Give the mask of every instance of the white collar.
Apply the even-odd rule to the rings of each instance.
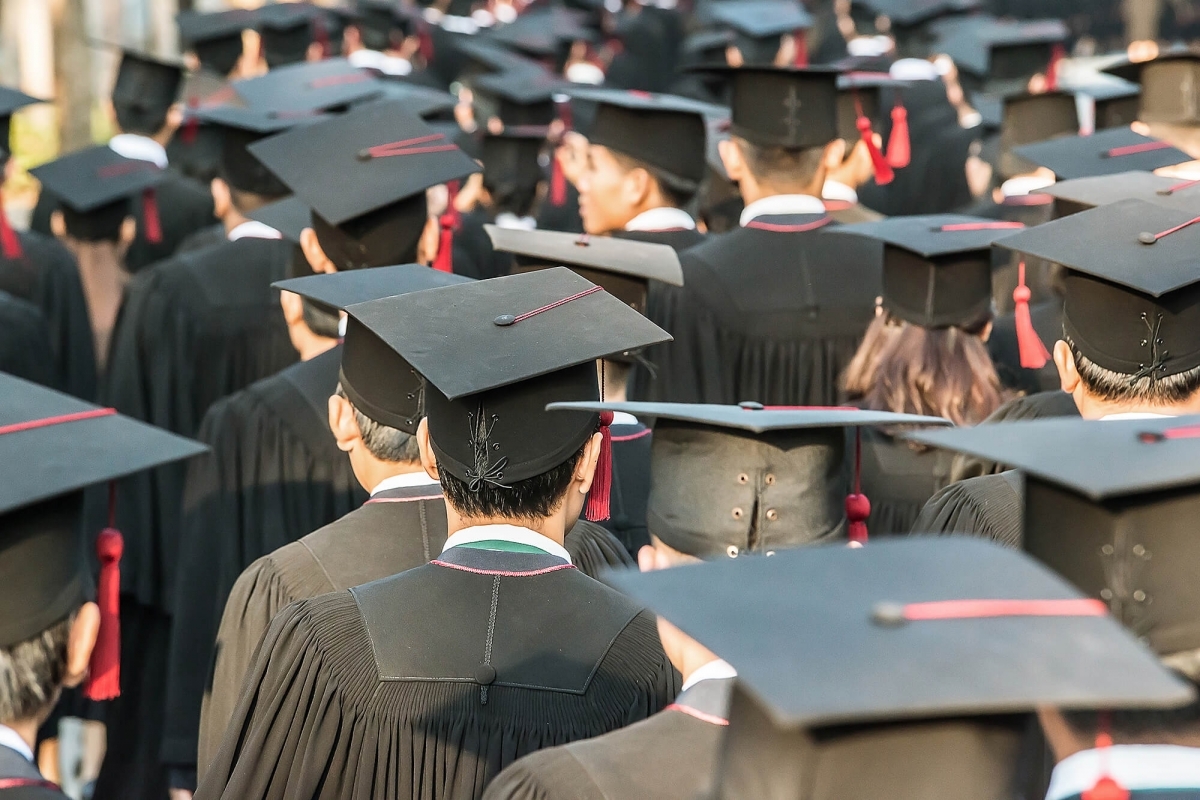
[[[847,202],[854,204],[858,204],[858,196],[856,190],[842,182],[831,179],[827,179],[823,184],[822,195],[823,199]]]
[[[34,760],[34,755],[31,749],[24,739],[13,729],[0,723],[0,746],[7,747],[15,751],[32,763]]]
[[[681,209],[670,207],[659,207],[643,212],[627,222],[624,229],[628,231],[638,231],[649,232],[679,229],[694,230],[696,226],[695,222],[691,216]]]
[[[636,425],[640,424],[636,416],[626,412],[616,411],[613,414],[612,425]]]
[[[161,169],[167,168],[168,164],[167,152],[163,146],[151,138],[135,134],[124,133],[111,137],[108,147],[114,152],[123,157],[153,163]]]
[[[562,559],[568,564],[572,563],[570,555],[565,548],[547,537],[527,528],[506,524],[492,524],[471,527],[460,530],[449,537],[445,543],[442,553],[457,546],[488,540],[503,540],[537,548]]]
[[[518,216],[511,212],[502,212],[496,215],[495,222],[496,226],[503,229],[516,230],[532,231],[537,229],[537,219],[531,216]]]
[[[696,669],[683,684],[680,691],[686,691],[704,680],[728,679],[737,677],[737,672],[729,663],[720,659],[715,659]]]
[[[1130,412],[1126,413],[1120,413],[1108,415],[1099,418],[1099,421],[1143,420],[1171,418],[1177,415],[1164,414],[1145,412]]]
[[[1200,748],[1166,745],[1115,745],[1102,751],[1092,748],[1067,757],[1054,768],[1046,800],[1062,800],[1079,795],[1090,789],[1101,776],[1105,766],[1108,774],[1125,788],[1132,791],[1156,789],[1185,789],[1200,788]]]
[[[227,239],[232,242],[244,238],[269,239],[281,239],[282,235],[279,231],[261,222],[254,220],[249,220],[238,225],[227,234]]]
[[[783,194],[765,197],[750,203],[742,211],[739,222],[741,226],[745,226],[759,216],[776,215],[825,214],[825,208],[821,199],[810,195],[790,194]]]
[[[391,476],[380,482],[369,492],[372,497],[383,491],[394,489],[433,485],[438,484],[437,480],[432,478],[422,470],[414,472]]]
[[[362,49],[350,54],[347,59],[352,66],[362,69],[372,69],[389,76],[406,76],[412,73],[413,68],[411,62],[404,58],[393,56],[374,50]]]
[[[1052,178],[1035,175],[1013,177],[1003,182],[1000,188],[1003,196],[1007,198],[1012,197],[1025,196],[1054,185],[1056,181]]]

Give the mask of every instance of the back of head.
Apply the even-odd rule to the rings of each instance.
[[[336,225],[331,224],[314,211],[312,215],[313,229],[324,252],[339,270],[357,269],[415,262],[419,243],[427,218],[426,194],[421,193]]]

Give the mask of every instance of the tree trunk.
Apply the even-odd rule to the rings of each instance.
[[[62,152],[70,152],[91,145],[91,116],[93,100],[89,81],[82,77],[91,74],[91,54],[85,30],[83,0],[49,0],[54,23],[54,53],[55,99],[60,119],[60,142]],[[27,5],[40,5],[47,0],[27,0]]]

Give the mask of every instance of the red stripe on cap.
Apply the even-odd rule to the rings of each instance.
[[[381,144],[361,150],[358,157],[369,159],[437,152],[443,152],[457,150],[457,145],[449,143],[425,146],[417,146],[427,143],[446,140],[445,134],[431,134],[423,136]]]
[[[1012,617],[1067,617],[1106,616],[1109,610],[1103,602],[1093,599],[1064,599],[1060,600],[958,600],[911,603],[903,606],[903,619],[910,621],[920,621]]]
[[[856,407],[828,406],[764,406],[760,409],[743,407],[744,410],[762,410],[785,411],[789,410],[804,411],[859,411],[863,410]]]
[[[511,324],[515,324],[530,318],[534,316],[561,306],[573,301],[592,294],[602,290],[601,286],[594,286],[589,289],[534,310],[516,316]]]
[[[1143,443],[1158,443],[1166,440],[1181,439],[1200,438],[1200,425],[1194,425],[1192,426],[1184,426],[1173,428],[1160,432],[1143,432],[1138,434],[1139,441]]]
[[[337,75],[314,79],[308,83],[309,88],[315,89],[326,88],[332,86],[350,84],[367,81],[371,77],[363,73],[348,73],[350,74]]]
[[[1196,180],[1190,180],[1179,183],[1157,192],[1157,194],[1167,196],[1171,195],[1178,191],[1200,184],[1200,179]]]
[[[148,169],[155,170],[159,169],[156,165],[150,162],[133,159],[124,161],[99,168],[96,172],[97,176],[102,179],[121,176]]]
[[[935,232],[959,232],[989,230],[1016,229],[1022,229],[1026,227],[1022,222],[1004,221],[998,221],[996,222],[981,222],[949,224],[936,228],[931,229]]]
[[[22,432],[56,425],[114,415],[118,412],[113,408],[98,408],[85,411],[51,417],[36,419],[4,426],[0,426],[0,435]]]
[[[1152,244],[1165,237],[1189,227],[1194,224],[1200,221],[1200,215],[1188,221],[1156,234],[1148,234],[1144,233],[1139,235],[1139,240],[1144,244]]]
[[[1163,141],[1150,141],[1111,149],[1102,155],[1102,157],[1112,158],[1149,152],[1166,149],[1173,147],[1170,143]]]

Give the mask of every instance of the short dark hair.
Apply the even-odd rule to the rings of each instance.
[[[346,400],[350,405],[363,442],[368,452],[378,460],[393,463],[420,463],[420,451],[415,436],[373,420],[354,406],[339,382],[336,392],[338,396]]]
[[[646,170],[656,182],[660,192],[665,200],[675,207],[684,208],[692,202],[699,190],[700,185],[690,180],[669,173],[655,166],[619,152],[610,150],[613,157],[620,167],[627,172],[638,168]]]
[[[222,179],[229,186],[231,202],[235,209],[242,214],[248,214],[276,201],[279,197],[273,197],[235,188],[225,176],[221,175]]]
[[[7,647],[0,647],[0,724],[35,718],[55,702],[66,673],[68,642],[76,614],[75,612],[37,635]]]
[[[1162,378],[1146,377],[1136,378],[1132,375],[1117,372],[1100,367],[1083,355],[1074,342],[1065,338],[1071,350],[1080,379],[1089,392],[1108,402],[1138,402],[1156,405],[1168,405],[1185,401],[1200,391],[1200,368],[1196,368]]]
[[[740,137],[734,136],[733,140],[740,150],[750,172],[757,180],[799,186],[807,186],[814,182],[823,162],[825,147],[791,148],[780,146],[763,146],[754,144]]]
[[[1184,706],[1172,709],[1118,710],[1108,712],[1086,711],[1063,712],[1065,720],[1078,735],[1090,739],[1101,733],[1109,732],[1115,744],[1169,744],[1200,737],[1200,701],[1193,701]],[[1182,679],[1195,684],[1191,679],[1179,674]]]
[[[446,502],[463,516],[514,519],[531,521],[547,517],[560,506],[570,485],[576,468],[583,455],[585,444],[570,459],[544,473],[513,483],[507,487],[494,486],[485,482],[475,491],[464,481],[451,474],[439,464],[439,474]]]
[[[134,107],[125,103],[117,102],[113,104],[118,127],[122,132],[152,137],[158,134],[165,127],[170,109],[160,107],[148,108]]]

